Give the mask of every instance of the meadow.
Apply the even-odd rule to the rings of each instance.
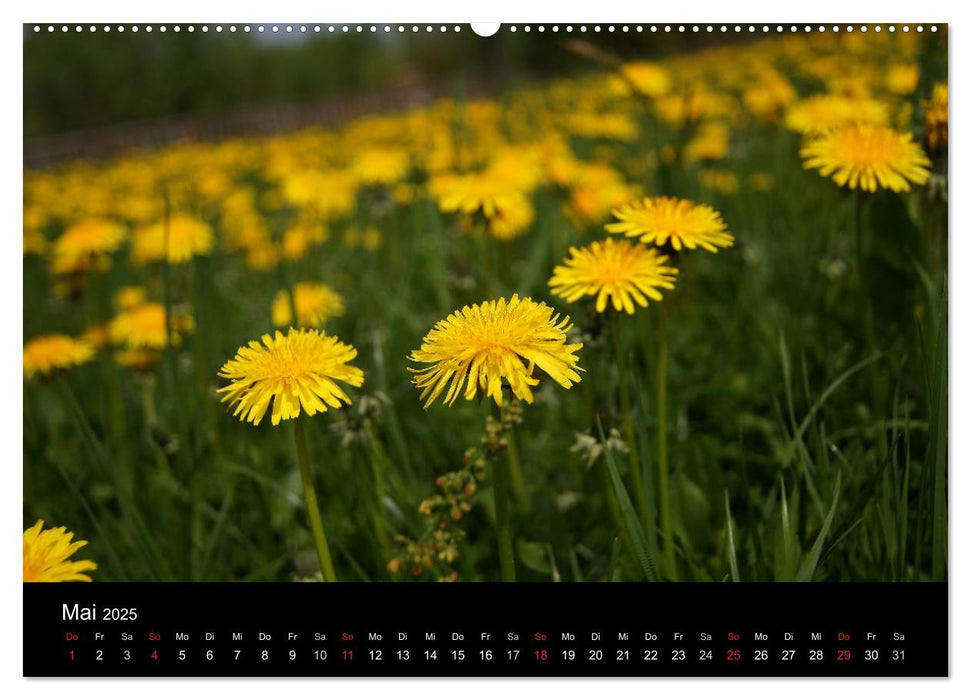
[[[560,50],[588,60],[588,70],[484,98],[448,98],[404,111],[364,116],[335,128],[167,145],[99,160],[71,161],[24,172],[24,524],[66,528],[88,544],[70,556],[97,564],[70,571],[97,581],[915,581],[947,579],[947,32],[785,35],[647,60],[564,39]],[[244,400],[274,400],[255,426],[232,400],[230,361],[251,342],[314,328],[356,349],[326,406],[307,397],[296,411],[284,399],[301,353],[258,368],[279,385]],[[551,308],[529,311],[550,351],[499,351],[516,321],[505,318],[458,335],[462,308],[516,296]]]

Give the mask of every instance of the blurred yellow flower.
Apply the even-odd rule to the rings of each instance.
[[[732,246],[734,241],[719,213],[709,206],[673,197],[655,197],[633,202],[614,210],[613,215],[620,221],[606,225],[606,230],[611,233],[623,234],[629,237],[639,237],[642,243],[664,246],[669,245],[675,250],[702,248],[710,252],[717,252],[718,248]]]
[[[287,290],[280,290],[273,300],[271,312],[273,324],[278,327],[287,326],[293,322],[292,305],[296,307],[297,326],[323,327],[329,319],[344,314],[344,303],[342,298],[325,283],[300,282],[295,285],[291,301],[291,293]]]
[[[262,343],[254,341],[238,349],[235,358],[225,363],[218,374],[232,383],[220,389],[224,401],[235,407],[234,416],[258,426],[272,403],[271,420],[273,425],[300,416],[301,410],[310,416],[352,402],[336,382],[342,382],[358,388],[364,382],[363,370],[347,364],[358,355],[355,348],[317,330],[298,330],[290,328],[286,337],[279,331],[261,336]]]
[[[651,97],[657,97],[667,92],[670,88],[671,80],[669,72],[656,63],[645,61],[637,61],[624,64],[619,68],[625,80],[625,87],[631,87],[639,93]]]
[[[88,543],[84,540],[72,541],[74,536],[63,527],[44,529],[44,520],[38,520],[34,525],[23,532],[23,582],[90,582],[92,578],[84,572],[97,569],[95,562],[88,560],[73,561],[69,558]]]
[[[785,116],[785,125],[791,130],[807,135],[818,134],[852,123],[887,124],[889,117],[885,104],[870,98],[849,96],[837,94],[821,94],[809,97],[792,105]]]
[[[113,343],[131,348],[162,349],[166,347],[166,309],[161,303],[150,302],[125,309],[111,320],[108,327],[109,335]],[[181,334],[194,329],[194,320],[187,314],[173,313],[170,320],[171,340],[172,345],[178,345],[181,341]]]
[[[886,73],[885,83],[888,90],[897,95],[905,96],[912,95],[917,87],[919,79],[919,69],[915,64],[909,63],[900,63],[890,66]]]
[[[146,293],[144,288],[139,286],[127,286],[121,288],[115,295],[115,303],[117,307],[123,310],[128,310],[144,303],[146,299]]]
[[[625,181],[622,175],[608,166],[599,164],[586,164],[578,167],[567,208],[569,215],[583,224],[590,223],[599,223],[606,219],[613,209],[637,197],[641,192],[640,188]]]
[[[372,147],[364,150],[356,157],[351,166],[352,171],[363,183],[371,185],[388,185],[399,181],[407,174],[409,167],[409,159],[408,154],[404,149]]]
[[[553,275],[548,283],[553,294],[572,302],[584,296],[596,296],[596,312],[605,312],[609,298],[614,309],[633,315],[636,305],[648,307],[648,298],[659,302],[662,298],[661,289],[673,290],[678,269],[667,265],[668,257],[654,248],[648,248],[625,239],[609,238],[582,248],[570,247],[570,258],[554,268]]]
[[[720,122],[704,122],[699,126],[696,134],[686,145],[684,151],[685,162],[690,163],[701,160],[720,160],[728,154],[730,133],[728,126]]]
[[[195,257],[208,254],[213,247],[213,235],[210,226],[196,217],[179,213],[171,216],[168,222],[162,221],[137,229],[133,236],[131,257],[134,264],[139,265],[166,260],[171,264],[183,264]]]
[[[496,211],[496,215],[489,220],[487,228],[490,234],[498,240],[510,240],[527,232],[535,217],[535,211],[530,201],[525,197],[516,195],[509,197],[502,208]]]
[[[54,241],[52,268],[56,275],[89,268],[93,258],[100,258],[106,260],[105,256],[117,250],[125,239],[125,227],[115,222],[101,218],[88,218],[72,225],[58,238]]]
[[[437,199],[441,210],[445,212],[457,212],[468,215],[480,214],[487,219],[497,216],[502,209],[511,205],[515,206],[521,195],[512,188],[503,180],[485,173],[473,173],[464,175],[452,174],[439,176],[429,184]]]
[[[839,185],[871,192],[881,189],[889,189],[896,192],[909,191],[912,184],[925,184],[930,175],[929,167],[931,163],[918,144],[913,141],[910,134],[898,132],[887,127],[862,124],[854,124],[834,130],[807,142],[800,151],[806,169],[817,169],[823,177],[831,177]]]
[[[290,260],[299,260],[314,246],[327,241],[328,231],[321,223],[302,222],[287,229],[284,233],[281,244],[283,255]]]
[[[38,374],[43,375],[48,375],[58,369],[66,369],[86,363],[94,356],[95,349],[89,342],[60,334],[36,336],[26,343],[23,349],[23,369],[25,377],[30,378]]]
[[[572,327],[567,316],[562,319],[547,305],[514,295],[507,303],[505,298],[462,308],[436,324],[423,340],[421,348],[410,355],[410,360],[432,366],[410,370],[416,373],[413,383],[419,388],[426,409],[449,387],[443,401],[450,406],[462,392],[467,400],[473,400],[478,389],[502,406],[502,385],[505,380],[516,397],[529,403],[533,401],[531,388],[540,382],[533,374],[537,366],[565,389],[580,381],[576,353],[583,343],[566,344],[566,332]]]

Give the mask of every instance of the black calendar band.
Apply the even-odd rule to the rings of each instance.
[[[948,672],[947,584],[601,584],[385,583],[363,584],[203,584],[24,584],[24,676],[629,676],[633,677],[732,676],[946,676]]]

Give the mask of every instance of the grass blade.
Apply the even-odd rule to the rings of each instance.
[[[796,576],[797,582],[811,582],[819,561],[820,555],[834,518],[839,499],[841,483],[841,470],[837,476],[832,503],[821,528],[813,545],[803,561]]]
[[[601,442],[605,445],[604,456],[619,505],[623,522],[628,535],[633,542],[639,564],[647,580],[653,582],[657,581],[658,577],[655,564],[649,550],[635,510],[623,483],[611,449],[606,447],[606,439],[604,435],[602,425],[598,417],[598,429]]]

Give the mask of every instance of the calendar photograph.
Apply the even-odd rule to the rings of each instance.
[[[288,584],[297,596],[327,596],[325,584],[375,584],[459,602],[467,584],[527,584],[556,597],[559,584],[635,585],[646,602],[654,585],[943,583],[948,570],[948,25],[503,25],[486,37],[469,25],[303,24],[23,25],[23,581],[98,584]]]

